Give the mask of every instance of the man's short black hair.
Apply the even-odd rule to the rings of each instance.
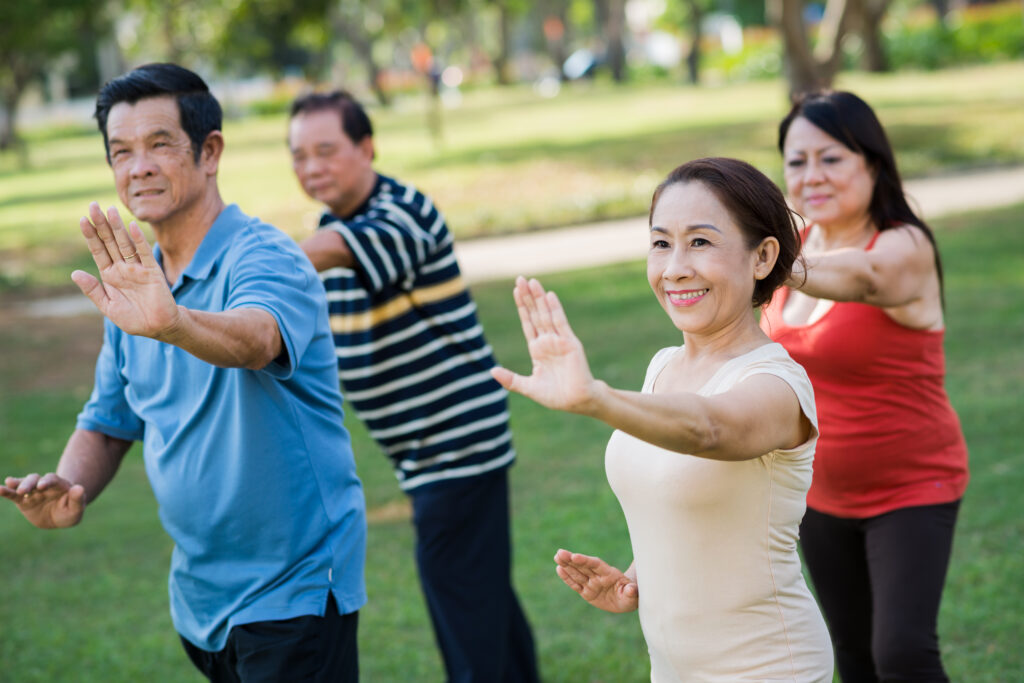
[[[342,129],[349,139],[354,143],[358,143],[367,137],[372,137],[373,133],[372,125],[369,118],[361,104],[349,93],[343,90],[337,90],[327,93],[310,93],[299,97],[291,104],[290,119],[302,113],[328,110],[337,112],[340,118]]]
[[[202,78],[193,72],[178,65],[167,63],[154,63],[142,66],[109,81],[102,87],[97,97],[95,113],[99,129],[103,136],[108,162],[110,161],[107,122],[110,110],[114,105],[124,102],[133,105],[143,99],[164,96],[174,96],[178,106],[181,126],[190,139],[195,161],[198,165],[203,144],[211,132],[222,130],[222,109]]]

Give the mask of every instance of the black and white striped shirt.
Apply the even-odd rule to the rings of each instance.
[[[342,234],[357,263],[355,269],[335,268],[323,272],[341,380],[346,398],[392,461],[402,488],[408,490],[440,480],[467,477],[509,466],[515,456],[509,429],[506,393],[488,374],[495,362],[456,262],[452,239],[442,215],[427,196],[386,176],[378,176],[373,192],[361,207],[344,219],[324,213],[320,226]]]

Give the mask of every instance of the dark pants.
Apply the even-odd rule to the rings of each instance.
[[[184,638],[180,638],[187,653],[194,665],[210,680],[216,683],[239,683],[299,681],[358,683],[357,631],[358,611],[340,616],[333,596],[329,596],[324,617],[304,616],[286,620],[257,622],[236,626],[231,629],[224,650],[211,652],[199,648]]]
[[[906,508],[863,520],[838,518],[808,509],[799,531],[804,558],[829,627],[836,654],[837,669],[843,683],[860,683],[881,681],[948,682],[941,662],[937,631],[939,605],[949,561],[959,501],[947,504]]]
[[[503,470],[474,477],[437,483],[411,492],[416,539],[416,556],[421,585],[450,683],[530,683],[539,680],[532,635],[511,583],[511,551],[507,472]]]

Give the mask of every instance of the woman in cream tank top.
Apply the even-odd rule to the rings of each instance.
[[[675,169],[657,189],[652,200],[648,281],[673,325],[682,332],[683,346],[664,349],[654,357],[641,392],[614,389],[592,376],[581,342],[573,333],[558,298],[534,280],[517,279],[514,294],[533,365],[529,377],[498,367],[491,372],[502,385],[551,408],[592,416],[615,428],[606,452],[606,471],[625,514],[633,551],[633,561],[624,572],[597,558],[560,549],[555,557],[559,577],[592,605],[611,612],[639,611],[654,683],[766,681],[825,683],[832,681],[833,655],[825,623],[803,579],[796,543],[811,477],[818,422],[810,383],[802,368],[758,328],[757,311],[786,280],[800,247],[793,216],[778,188],[748,163],[713,157],[690,162]]]

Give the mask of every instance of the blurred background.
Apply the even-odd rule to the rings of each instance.
[[[346,87],[367,103],[374,123],[378,170],[416,185],[433,197],[459,241],[645,215],[657,181],[680,162],[706,155],[739,156],[781,182],[776,128],[793,92],[825,84],[855,91],[873,106],[887,129],[906,180],[948,180],[948,194],[972,199],[956,182],[964,177],[1024,169],[1024,0],[827,0],[366,0],[0,0],[0,476],[52,470],[90,389],[103,321],[68,280],[72,268],[95,270],[77,227],[89,201],[120,207],[92,115],[95,92],[105,80],[150,61],[175,61],[203,75],[225,108],[225,150],[218,179],[224,199],[300,238],[315,227],[319,206],[304,196],[293,175],[285,142],[288,105],[295,95],[314,88]],[[1024,352],[1024,203],[998,207],[968,206],[956,215],[924,216],[935,228],[946,271],[948,392],[961,418],[971,453],[972,479],[961,512],[940,623],[943,654],[953,681],[1019,682],[1024,662],[1019,636],[1024,595],[1024,456],[1020,436]],[[167,608],[166,578],[171,542],[162,531],[137,446],[80,528],[64,533],[38,532],[8,504],[0,507],[0,681],[198,681],[174,634]],[[559,546],[601,556],[627,567],[631,551],[621,511],[606,483],[602,455],[610,430],[598,423],[549,411],[512,396],[512,427],[520,461],[512,472],[516,583],[535,631],[545,681],[612,683],[649,680],[648,657],[635,615],[608,615],[589,607],[556,578],[551,557]],[[351,414],[347,420],[367,498],[370,526],[367,567],[370,602],[360,615],[361,667],[366,682],[441,681],[443,676],[413,566],[408,506],[384,457]],[[641,260],[545,276],[544,283],[558,292],[597,376],[615,386],[638,387],[653,352],[680,341],[648,289]],[[507,280],[472,284],[484,327],[501,363],[523,371],[529,365]]]

